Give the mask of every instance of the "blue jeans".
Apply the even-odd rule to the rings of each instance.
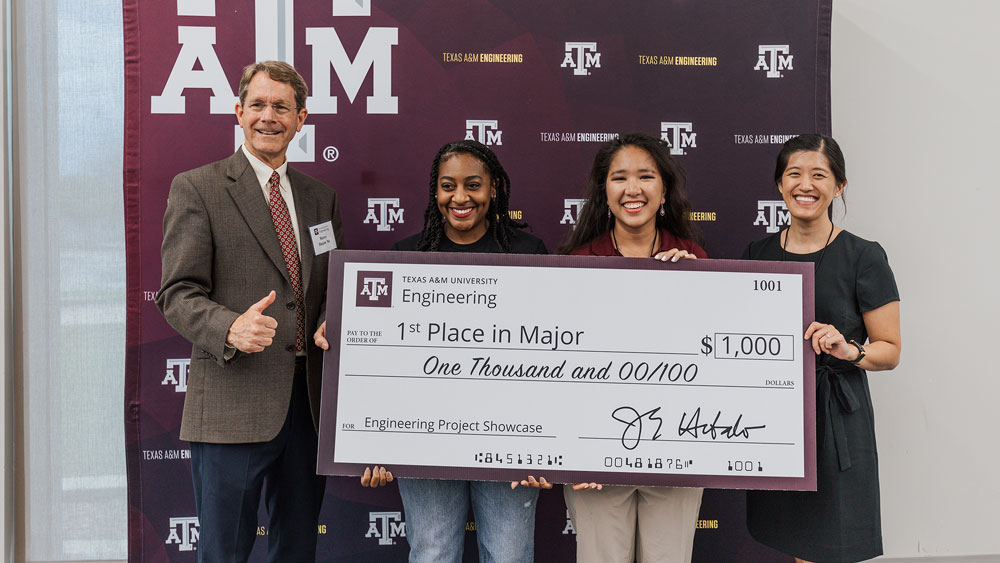
[[[398,484],[404,507],[406,524],[406,537],[410,546],[409,563],[460,563],[462,558],[468,506],[471,500],[476,523],[480,563],[528,563],[533,562],[535,513],[539,490],[534,488],[521,487],[511,490],[509,482],[465,481],[400,478]]]

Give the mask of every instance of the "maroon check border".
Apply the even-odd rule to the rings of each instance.
[[[342,304],[341,293],[344,287],[354,288],[356,280],[344,280],[344,263],[389,264],[439,264],[637,270],[666,270],[798,274],[802,276],[802,333],[813,320],[815,291],[813,263],[701,259],[667,263],[650,259],[611,257],[497,254],[436,253],[344,250],[332,252],[329,262],[328,294],[327,305],[327,336],[332,348],[324,354],[323,383],[321,402],[317,472],[326,475],[359,476],[366,470],[364,464],[334,462],[339,366],[336,355],[341,339]],[[803,411],[804,477],[767,477],[732,475],[660,474],[624,472],[574,471],[549,469],[444,467],[438,466],[398,465],[389,468],[396,477],[505,481],[522,480],[529,474],[542,475],[551,483],[599,482],[606,484],[697,487],[736,489],[816,490],[815,359],[808,341],[802,340],[804,374],[802,387]]]

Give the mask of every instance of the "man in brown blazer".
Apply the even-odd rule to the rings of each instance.
[[[162,283],[156,302],[170,325],[193,344],[180,438],[190,442],[195,497],[200,526],[199,561],[246,561],[257,533],[257,512],[263,485],[269,518],[268,551],[270,561],[294,562],[315,560],[317,521],[326,480],[315,473],[322,352],[313,342],[323,342],[329,250],[341,246],[343,234],[336,193],[324,184],[287,166],[286,148],[306,118],[307,86],[299,74],[287,63],[270,61],[246,66],[241,80],[236,115],[245,135],[244,145],[228,158],[178,175],[172,182],[163,224]]]

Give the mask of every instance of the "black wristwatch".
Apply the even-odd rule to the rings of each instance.
[[[848,343],[856,347],[859,353],[858,357],[854,360],[850,361],[853,365],[857,365],[864,359],[866,355],[866,351],[864,347],[856,341],[852,339]]]

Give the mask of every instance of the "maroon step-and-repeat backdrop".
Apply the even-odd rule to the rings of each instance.
[[[615,0],[436,0],[428,3],[409,0],[124,0],[126,68],[125,192],[128,272],[125,412],[129,502],[129,561],[196,561],[199,531],[192,495],[188,445],[177,438],[191,346],[170,329],[152,302],[160,279],[161,222],[171,179],[175,174],[230,155],[243,140],[233,113],[241,67],[254,60],[279,59],[293,63],[310,85],[309,118],[287,153],[293,166],[326,182],[340,193],[347,245],[354,249],[387,249],[394,241],[421,230],[431,159],[444,142],[470,137],[493,147],[512,179],[511,210],[553,249],[574,225],[587,172],[599,144],[621,132],[642,131],[665,138],[688,174],[688,192],[710,256],[734,259],[747,242],[777,231],[789,219],[771,178],[777,148],[788,136],[805,132],[830,133],[829,75],[831,0]],[[405,517],[396,489],[363,490],[354,478],[330,478],[319,526],[319,561],[406,561]],[[706,491],[696,537],[695,561],[788,561],[754,542],[745,531],[742,492]],[[541,493],[536,527],[538,561],[573,561],[575,537],[558,489]],[[475,561],[475,524],[470,517],[465,559]],[[268,521],[262,511],[259,539],[266,539]],[[263,560],[264,541],[257,542],[254,560]]]

